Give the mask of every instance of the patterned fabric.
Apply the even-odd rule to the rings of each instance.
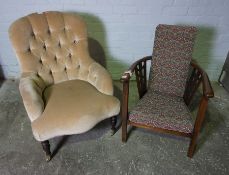
[[[140,100],[134,109],[130,112],[129,116],[129,120],[132,122],[149,126],[161,128],[170,130],[183,132],[187,133],[191,133],[193,128],[193,126],[192,117],[190,112],[181,97],[166,95],[159,92],[151,92],[153,91],[146,93],[146,95],[141,99]]]
[[[149,89],[160,92],[181,97],[183,97],[187,77],[193,49],[194,41],[197,30],[195,27],[166,25],[161,25],[157,26],[154,44],[151,73],[149,83]]]

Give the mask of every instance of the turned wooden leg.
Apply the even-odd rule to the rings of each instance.
[[[114,135],[116,131],[116,126],[115,128],[117,121],[117,116],[113,116],[112,118],[111,116],[111,127],[112,125],[111,130],[111,135]]]
[[[42,141],[41,144],[44,151],[46,155],[46,160],[47,162],[51,160],[51,156],[50,145],[48,140],[44,141]]]

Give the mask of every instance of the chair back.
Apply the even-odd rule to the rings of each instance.
[[[186,26],[164,25],[161,24],[157,26],[156,31],[152,59],[152,64],[150,74],[149,85],[149,89],[158,92],[166,93],[166,94],[178,96],[183,97],[189,69],[191,58],[192,60],[192,55],[195,37],[197,32],[197,28],[190,26]]]
[[[89,65],[93,62],[90,58],[88,50],[86,23],[79,17],[72,13],[66,13],[51,11],[49,12],[45,12],[41,14],[34,13],[19,19],[10,26],[9,35],[21,67],[22,73],[26,74],[29,73],[34,73],[41,77],[45,82],[47,84],[51,84],[73,79],[79,79],[86,80],[89,73]]]

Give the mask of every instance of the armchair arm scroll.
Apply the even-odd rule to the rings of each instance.
[[[19,87],[20,93],[22,97],[24,105],[26,109],[28,115],[31,121],[31,122],[35,120],[39,117],[40,117],[44,110],[44,102],[42,96],[43,91],[45,88],[45,84],[44,82],[37,74],[33,73],[23,73],[20,80]]]
[[[103,67],[97,63],[93,61],[89,67],[89,72],[88,81],[93,85],[101,92],[108,95],[113,95],[113,85],[111,76],[104,67]]]

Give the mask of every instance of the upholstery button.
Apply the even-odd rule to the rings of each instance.
[[[49,73],[52,75],[52,72],[51,69]]]
[[[31,35],[35,40],[35,35],[32,31]]]
[[[70,54],[69,52],[69,58],[73,57],[72,56],[71,52]]]
[[[47,32],[50,36],[51,32],[50,29],[49,28]]]
[[[31,52],[31,48],[29,47],[27,51],[30,52]]]
[[[43,48],[46,50],[46,45],[44,44]]]
[[[42,60],[40,58],[39,63],[42,64]]]

